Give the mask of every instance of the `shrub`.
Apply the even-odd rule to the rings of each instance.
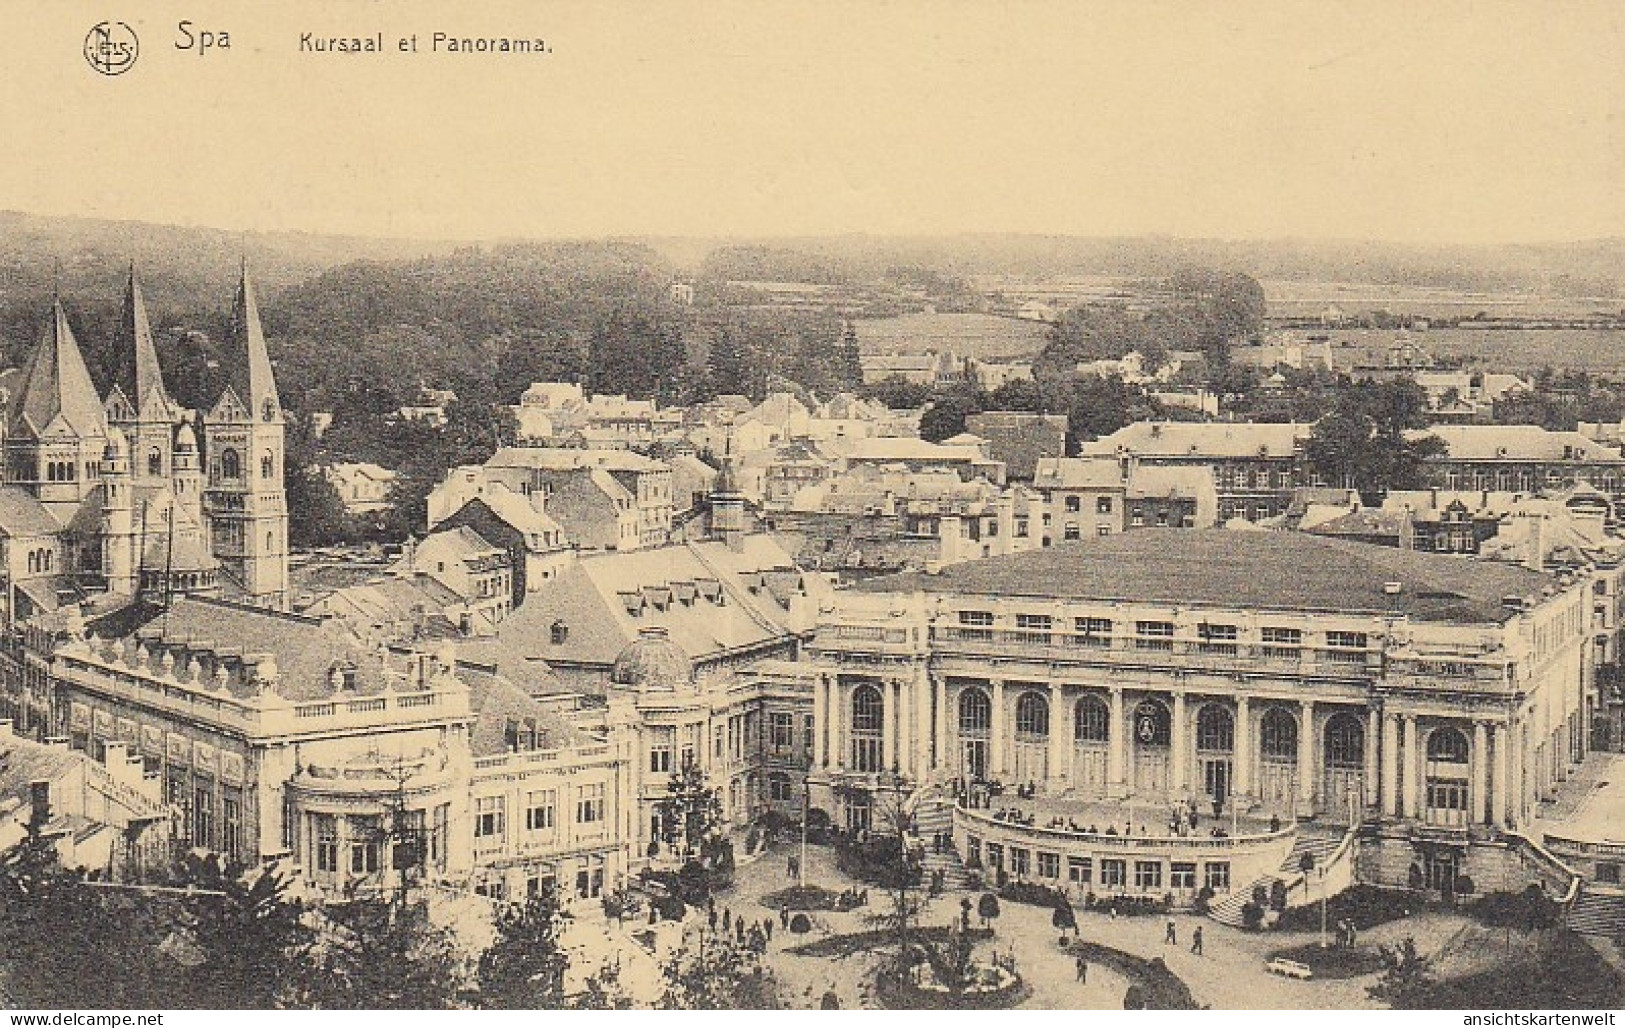
[[[646,849],[646,855],[651,859],[658,857],[659,853],[660,845],[657,840],[651,840]]]
[[[1275,911],[1283,911],[1287,908],[1288,900],[1288,891],[1284,882],[1278,879],[1270,884],[1269,905]]]
[[[1209,886],[1203,886],[1195,896],[1193,904],[1194,912],[1199,915],[1206,915],[1210,912],[1212,900],[1216,892]]]
[[[1256,930],[1261,927],[1264,916],[1264,907],[1254,902],[1247,902],[1242,908],[1242,915],[1244,927],[1251,930]]]
[[[999,897],[1007,901],[1042,907],[1058,907],[1067,905],[1066,895],[1058,888],[1034,882],[1009,882],[998,890]]]
[[[1471,895],[1475,890],[1475,885],[1471,878],[1465,875],[1458,875],[1455,880],[1454,885],[1454,890],[1456,894],[1463,896]]]
[[[965,869],[969,871],[978,871],[982,869],[982,861],[977,853],[973,852],[969,854],[964,862]]]
[[[791,933],[798,935],[805,934],[811,930],[811,921],[805,913],[796,913],[791,918],[788,926]]]
[[[1268,888],[1262,883],[1257,883],[1252,887],[1251,898],[1252,902],[1262,907],[1268,903],[1269,896]]]
[[[1123,1003],[1123,1010],[1141,1010],[1146,1009],[1146,1001],[1144,997],[1144,992],[1139,985],[1130,985],[1125,992]]]
[[[983,893],[977,904],[977,915],[984,923],[997,918],[1001,914],[998,899],[993,893]]]
[[[996,870],[995,878],[996,886],[1001,889],[1005,887],[1009,881],[1008,873],[1001,867]]]
[[[1066,931],[1075,931],[1077,927],[1076,917],[1070,905],[1063,900],[1061,904],[1056,906],[1052,914],[1052,926],[1063,933],[1062,937],[1064,941]]]

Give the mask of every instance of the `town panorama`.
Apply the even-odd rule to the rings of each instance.
[[[358,261],[206,236],[154,259],[38,218],[27,231],[78,251],[9,260],[0,308],[0,612],[0,987],[9,1005],[37,1008],[1485,1008],[1611,1008],[1625,998],[1625,696],[1621,654],[1625,591],[1625,287],[1576,274],[1364,258],[1253,272],[1242,254],[1010,239],[889,249],[884,239],[663,249],[659,241],[437,248]]]

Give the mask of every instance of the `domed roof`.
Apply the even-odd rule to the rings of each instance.
[[[693,675],[693,664],[683,650],[669,639],[667,630],[659,625],[641,628],[639,636],[616,658],[609,675],[611,684],[634,689],[640,692],[658,691],[671,692],[690,685]]]
[[[177,434],[175,445],[177,449],[185,449],[196,450],[198,445],[194,430],[189,422],[183,422]]]
[[[105,459],[122,459],[128,456],[129,450],[129,445],[126,437],[122,430],[113,426],[108,426],[104,453]]]

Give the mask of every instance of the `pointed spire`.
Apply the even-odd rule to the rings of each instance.
[[[58,294],[54,296],[51,310],[30,363],[12,414],[10,433],[35,439],[60,415],[81,438],[105,438],[105,426],[102,406]]]
[[[123,307],[117,333],[118,362],[116,384],[123,390],[139,417],[149,411],[149,405],[155,402],[167,419],[174,406],[165,386],[139,281],[132,261],[130,267]]]
[[[246,257],[242,259],[239,285],[232,315],[228,357],[230,372],[228,381],[240,400],[249,408],[255,420],[263,420],[267,410],[272,412],[272,419],[280,423],[282,416],[278,392],[257,308],[257,301],[248,275]]]

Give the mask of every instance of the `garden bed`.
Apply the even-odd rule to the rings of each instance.
[[[1427,905],[1415,894],[1360,885],[1356,885],[1328,899],[1326,903],[1326,923],[1335,926],[1339,921],[1349,920],[1358,931],[1365,931],[1377,926],[1411,916]],[[1319,931],[1322,922],[1321,904],[1317,901],[1283,911],[1275,925],[1277,931]]]
[[[834,935],[788,948],[784,951],[796,955],[819,957],[846,957],[861,952],[871,951],[889,946],[896,938],[896,932],[887,930],[872,930],[861,932]],[[946,943],[953,931],[945,926],[935,926],[917,930],[915,935],[935,943]],[[968,934],[975,943],[993,938],[994,932],[990,929],[972,929]]]
[[[1169,969],[1161,958],[1147,959],[1090,941],[1072,940],[1063,948],[1074,956],[1083,956],[1086,961],[1109,968],[1140,988],[1143,1009],[1162,1010],[1189,1010],[1200,1009],[1187,985]]]
[[[1309,967],[1315,979],[1335,980],[1353,978],[1382,971],[1383,962],[1377,950],[1360,947],[1350,948],[1334,946],[1321,947],[1317,942],[1272,952],[1265,960],[1284,959],[1299,962]]]
[[[911,975],[896,973],[895,969],[884,969],[875,976],[875,997],[885,1008],[903,1010],[984,1010],[1007,1009],[1019,1004],[1031,995],[1031,990],[1015,972],[997,970],[1002,982],[984,989],[955,993],[911,980]]]
[[[859,901],[861,890],[848,890],[838,892],[813,885],[791,887],[766,894],[760,898],[760,904],[774,911],[782,910],[787,906],[790,911],[846,911],[855,909],[866,904]]]
[[[1625,1006],[1625,979],[1579,936],[1566,930],[1545,931],[1534,953],[1515,954],[1499,967],[1430,984],[1404,1004],[1405,1008],[1431,1010],[1494,1009],[1564,1009],[1615,1010]]]

